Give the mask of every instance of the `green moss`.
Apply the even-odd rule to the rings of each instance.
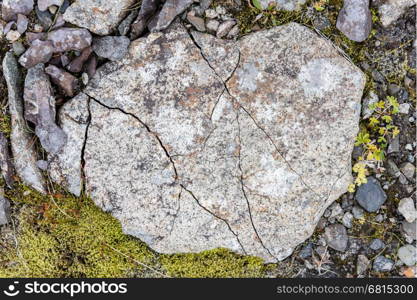
[[[3,243],[7,251],[0,251],[0,277],[159,277],[163,276],[180,277],[262,277],[267,268],[260,259],[248,256],[240,256],[224,249],[216,249],[196,254],[163,255],[155,253],[140,241],[123,233],[119,222],[111,216],[100,209],[88,198],[83,196],[78,198],[72,196],[64,191],[58,189],[51,196],[45,196],[22,185],[17,184],[13,189],[8,191],[6,195],[14,204],[16,212],[13,216],[18,229],[16,233],[17,247],[14,239]]]

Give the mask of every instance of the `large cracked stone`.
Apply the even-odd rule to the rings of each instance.
[[[90,124],[72,122],[71,126],[78,128],[69,139],[76,139],[80,156],[74,156],[68,166],[84,166],[83,170],[73,170],[60,177],[60,167],[54,169],[61,181],[81,182],[82,171],[85,178],[86,193],[103,209],[119,219],[125,232],[140,238],[156,251],[164,253],[196,252],[223,246],[238,253],[258,256],[269,262],[285,259],[296,246],[310,236],[325,209],[346,190],[351,181],[351,154],[358,129],[361,96],[365,81],[363,73],[343,57],[330,43],[302,25],[292,23],[249,35],[238,41],[226,42],[201,33],[193,33],[193,38],[180,24],[174,24],[164,33],[152,33],[131,43],[129,52],[123,60],[109,63],[100,68],[85,90],[82,103],[77,97],[70,101],[73,108],[89,102]],[[264,45],[260,53],[255,45]],[[67,118],[64,113],[60,113],[60,120]],[[87,111],[80,106],[79,111]]]

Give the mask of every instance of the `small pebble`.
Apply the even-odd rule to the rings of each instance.
[[[379,239],[373,239],[369,246],[369,248],[376,251],[377,250],[379,250],[385,247],[385,243]]]

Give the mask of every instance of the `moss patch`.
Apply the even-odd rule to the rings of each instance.
[[[92,201],[86,197],[75,198],[64,191],[58,189],[52,195],[44,196],[22,185],[16,185],[14,189],[9,191],[5,194],[14,204],[14,213],[13,217],[17,230],[15,234],[16,240],[12,239],[2,241],[4,249],[0,252],[0,277],[160,277],[164,276],[177,277],[260,277],[264,276],[265,266],[261,260],[257,258],[237,255],[224,249],[217,249],[196,254],[161,255],[154,252],[143,243],[134,238],[123,234],[120,224],[117,220],[94,205]]]

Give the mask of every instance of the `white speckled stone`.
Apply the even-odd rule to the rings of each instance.
[[[85,135],[81,129],[77,139],[84,141],[87,135],[84,154],[86,190],[97,205],[119,219],[125,232],[140,238],[156,251],[164,253],[197,252],[218,247],[228,248],[238,253],[258,256],[269,262],[285,259],[295,247],[310,236],[325,209],[346,190],[351,181],[351,154],[358,129],[361,96],[365,81],[363,73],[339,54],[331,44],[303,26],[292,23],[249,35],[238,41],[221,42],[199,33],[194,36],[199,48],[181,25],[175,24],[164,33],[154,33],[131,43],[128,54],[120,61],[109,63],[99,69],[83,92],[90,97],[91,122]],[[264,45],[262,51],[252,45]]]

